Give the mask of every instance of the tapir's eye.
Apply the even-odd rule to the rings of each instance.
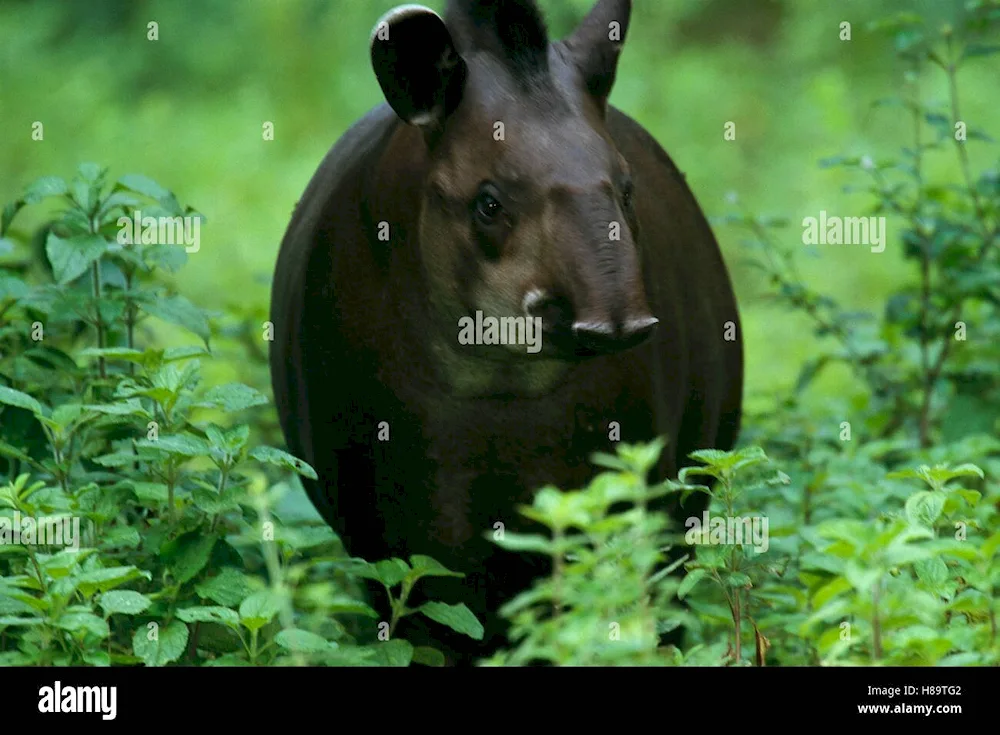
[[[492,187],[484,186],[477,196],[475,203],[475,212],[478,219],[485,224],[490,224],[494,222],[503,210],[502,204],[494,193]]]

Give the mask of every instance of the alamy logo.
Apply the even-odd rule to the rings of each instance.
[[[36,546],[60,546],[75,550],[80,549],[80,517],[58,516],[44,516],[37,518],[21,515],[20,511],[15,511],[12,517],[0,515],[0,545],[22,544]]]
[[[43,713],[100,713],[103,720],[115,720],[117,710],[117,686],[63,686],[60,681],[56,681],[53,687],[44,686],[39,689],[39,697],[38,712]]]
[[[200,249],[200,216],[161,216],[157,217],[149,216],[143,217],[140,210],[135,210],[132,218],[123,216],[117,219],[119,230],[116,241],[122,245],[145,244],[165,244],[184,245],[187,253],[197,253]]]
[[[484,317],[482,311],[477,311],[475,319],[468,316],[459,319],[459,343],[463,345],[526,345],[529,353],[537,353],[541,350],[542,330],[542,317]]]
[[[769,547],[768,534],[768,517],[740,517],[712,516],[706,510],[700,519],[696,517],[689,517],[684,524],[687,529],[684,540],[691,545],[751,545],[757,553],[765,553]]]
[[[881,253],[885,250],[886,217],[850,217],[830,216],[822,209],[819,218],[807,217],[803,219],[803,244],[812,245],[870,245],[872,253]]]

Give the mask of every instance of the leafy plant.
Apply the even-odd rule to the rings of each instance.
[[[119,236],[127,226],[143,217],[195,217],[172,193],[145,177],[128,174],[109,187],[105,169],[84,163],[72,181],[46,176],[2,212],[0,244],[14,252],[16,243],[8,237],[13,220],[24,207],[52,198],[64,207],[44,230],[51,278],[28,279],[25,269],[5,268],[0,281],[0,415],[0,471],[7,481],[0,488],[0,662],[7,665],[146,664],[260,665],[265,664],[405,665],[412,659],[435,664],[440,654],[431,649],[414,649],[404,640],[358,639],[357,619],[378,615],[360,599],[358,580],[374,574],[379,579],[402,568],[403,595],[393,602],[393,626],[405,614],[406,593],[422,575],[449,573],[431,559],[414,556],[412,570],[399,560],[348,563],[334,533],[288,502],[289,474],[316,478],[313,468],[280,448],[253,442],[251,425],[237,419],[268,401],[263,393],[238,381],[203,387],[202,364],[214,358],[212,317],[173,291],[164,275],[178,272],[188,258],[184,245]],[[419,610],[426,616],[474,636],[483,634],[471,612],[432,601]],[[157,340],[150,316],[182,328],[198,338],[198,344],[161,348],[139,344]]]

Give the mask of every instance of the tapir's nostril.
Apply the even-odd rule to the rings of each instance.
[[[543,329],[547,332],[567,332],[571,324],[573,311],[571,304],[567,299],[549,294],[539,290],[531,290],[525,298],[523,305],[526,315],[530,317],[541,317]]]
[[[609,353],[631,348],[645,341],[656,327],[658,321],[655,317],[649,316],[628,321],[619,328],[615,323],[604,321],[592,321],[576,322],[573,326],[573,332],[579,344],[586,349],[600,353]]]

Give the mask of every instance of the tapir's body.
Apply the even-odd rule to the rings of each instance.
[[[449,274],[445,234],[428,239],[428,189],[439,161],[455,148],[446,140],[485,123],[456,166],[484,167],[469,177],[489,178],[504,159],[490,122],[502,115],[469,91],[433,136],[388,105],[379,106],[351,128],[327,155],[297,207],[279,254],[271,303],[275,333],[271,361],[276,401],[289,448],[317,470],[320,480],[306,483],[310,497],[352,554],[369,560],[425,554],[466,575],[466,579],[428,578],[417,587],[444,603],[464,602],[488,625],[485,642],[460,646],[462,657],[483,655],[504,643],[495,610],[545,569],[543,559],[506,553],[486,538],[498,529],[519,530],[527,524],[515,509],[547,483],[568,490],[584,486],[597,470],[588,460],[594,451],[613,452],[616,426],[624,442],[669,439],[657,476],[673,476],[691,450],[732,447],[738,432],[742,383],[742,352],[736,303],[717,244],[684,179],[658,144],[632,119],[608,105],[601,131],[628,165],[635,192],[627,205],[590,198],[604,233],[617,214],[631,223],[624,248],[635,248],[635,286],[598,246],[597,275],[577,276],[587,254],[566,252],[567,269],[546,255],[531,255],[537,266],[513,268],[526,246],[505,233],[504,254],[479,261],[461,243],[453,289],[440,287],[441,273]],[[567,294],[561,304],[576,317],[571,331],[550,334],[558,347],[539,353],[459,344],[459,321],[444,318],[452,292],[466,295],[469,313],[514,282]],[[580,314],[597,314],[607,303],[608,314],[638,314],[647,305],[659,326],[632,347],[566,341],[586,333]],[[548,111],[506,113],[506,137],[531,136]],[[581,205],[571,219],[541,220],[537,234],[567,231],[589,216]],[[466,87],[491,70],[458,42],[468,66]],[[481,242],[493,234],[492,204],[476,210]],[[521,229],[531,228],[531,197],[524,196],[517,211]],[[586,153],[555,142],[555,155],[585,161]],[[571,180],[561,180],[544,191],[576,192]],[[536,180],[560,167],[539,159]],[[629,324],[646,323],[637,315],[619,329],[623,341]],[[694,495],[684,515],[699,512]],[[559,49],[550,52],[550,65],[559,65]],[[596,298],[604,278],[609,295]],[[581,164],[581,193],[588,174]]]

